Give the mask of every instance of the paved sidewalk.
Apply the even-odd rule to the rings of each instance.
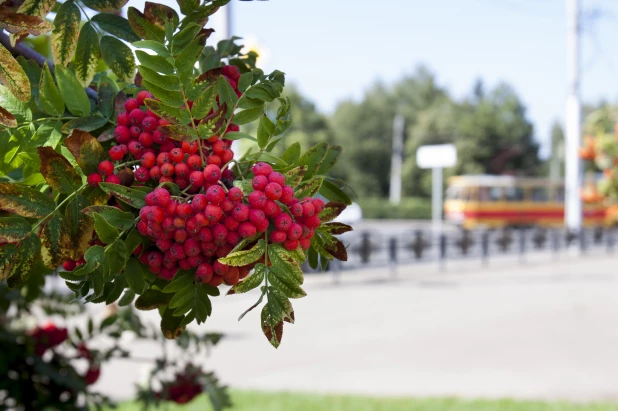
[[[483,269],[478,261],[451,263],[445,273],[438,272],[436,265],[399,267],[397,280],[389,280],[389,269],[343,272],[339,285],[334,285],[331,277],[325,275],[308,277],[305,288],[310,296],[294,302],[297,324],[285,326],[282,346],[275,351],[260,333],[258,309],[247,315],[240,323],[236,321],[239,314],[258,298],[255,294],[232,296],[214,300],[214,315],[207,323],[207,330],[224,332],[227,336],[206,362],[227,383],[237,388],[390,395],[541,398],[581,400],[618,398],[618,258],[600,254],[581,257],[566,257],[553,261],[551,255],[530,256],[526,264],[503,260]],[[133,382],[144,370],[132,363],[117,362],[104,372],[99,388],[119,399],[131,396]],[[132,348],[143,357],[157,349],[154,345],[133,344]]]

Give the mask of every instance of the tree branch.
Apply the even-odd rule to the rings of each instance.
[[[51,71],[54,72],[54,64],[44,56],[29,47],[23,43],[19,43],[14,46],[11,45],[9,36],[5,32],[0,32],[0,42],[8,51],[17,56],[22,56],[37,63],[37,65],[42,66],[47,62]],[[96,91],[89,87],[85,89],[89,98],[98,101],[98,95]]]

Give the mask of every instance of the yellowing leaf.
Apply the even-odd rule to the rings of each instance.
[[[43,18],[51,11],[56,1],[54,0],[25,0],[17,10],[17,13],[20,13],[29,15],[38,16]]]
[[[7,8],[3,7],[0,10],[0,27],[5,29],[8,33],[18,33],[27,32],[36,36],[46,33],[52,30],[53,28],[52,24],[40,17],[36,16],[19,13],[16,13]]]
[[[54,28],[52,32],[51,39],[52,53],[54,61],[57,65],[66,67],[71,61],[78,41],[79,29],[81,14],[77,5],[71,0],[62,4],[59,9],[54,20]]]
[[[23,217],[40,218],[44,218],[55,209],[55,203],[50,197],[34,189],[23,185],[12,183],[0,183],[0,209],[12,212]]]
[[[99,43],[98,36],[96,31],[90,22],[87,22],[82,28],[80,32],[75,53],[75,73],[77,78],[83,87],[87,87],[92,81],[96,72],[100,52],[99,51]]]
[[[135,58],[130,48],[124,43],[114,37],[108,36],[102,36],[100,43],[100,47],[102,56],[106,63],[115,74],[122,80],[129,82],[133,80],[135,73]]]
[[[17,127],[17,122],[15,118],[12,114],[2,107],[0,105],[0,124],[5,126],[11,128]]]
[[[22,68],[7,49],[2,45],[0,43],[0,83],[6,86],[11,93],[19,100],[23,102],[28,102],[30,99],[30,83],[26,74]]]
[[[70,247],[70,240],[68,227],[64,219],[60,214],[56,213],[44,226],[40,234],[41,242],[41,255],[44,265],[49,268],[54,269],[58,267],[62,262],[68,258]]]
[[[69,161],[51,147],[39,147],[37,151],[41,162],[40,171],[49,185],[54,189],[60,192],[67,194],[73,193],[81,187],[81,179]]]
[[[104,150],[100,143],[96,138],[89,133],[78,129],[74,129],[65,141],[65,145],[75,158],[82,171],[87,175],[96,171],[99,163],[102,159],[104,155]]]
[[[129,0],[83,0],[83,3],[88,7],[95,10],[102,12],[111,12],[118,11],[124,7]]]

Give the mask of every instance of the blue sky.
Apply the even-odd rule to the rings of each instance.
[[[389,84],[412,72],[417,65],[424,64],[436,74],[439,83],[444,86],[457,98],[467,94],[477,78],[483,79],[487,87],[504,80],[514,87],[528,108],[528,115],[535,125],[535,137],[547,148],[551,125],[555,119],[563,120],[566,78],[565,0],[290,0],[277,0],[244,2],[233,0],[234,34],[255,39],[268,53],[263,65],[265,70],[280,69],[325,113],[332,112],[340,100],[361,98],[365,90],[377,81]],[[618,2],[607,0],[581,0],[585,18],[582,39],[582,93],[584,101],[617,100],[618,93]],[[595,9],[602,12],[602,17],[593,20],[589,17]],[[217,29],[221,19],[214,16],[211,24]]]

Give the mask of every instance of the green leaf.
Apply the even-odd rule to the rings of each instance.
[[[315,174],[317,175],[321,175],[325,174],[333,168],[337,162],[342,152],[342,146],[332,145],[329,147],[327,155],[318,169]]]
[[[85,91],[73,73],[69,70],[61,65],[57,65],[55,69],[56,78],[58,83],[58,87],[69,111],[77,116],[87,116],[90,112],[90,102]]]
[[[193,117],[197,119],[201,119],[205,117],[214,107],[216,100],[216,96],[217,96],[214,85],[210,85],[212,86],[207,87],[194,102],[192,109],[191,109]]]
[[[178,26],[179,22],[179,17],[175,10],[168,6],[163,4],[150,2],[146,2],[144,9],[144,17],[151,23],[160,28],[165,30],[166,26],[166,23],[170,22],[169,26],[173,33]]]
[[[26,74],[23,69],[6,48],[0,44],[0,83],[7,87],[12,94],[19,100],[23,102],[29,102],[31,94],[30,82]]]
[[[171,57],[171,56],[165,45],[158,41],[148,40],[142,40],[133,43],[133,46],[137,48],[142,48],[149,49],[156,52],[157,55],[164,57]]]
[[[262,330],[267,339],[273,347],[278,348],[281,342],[283,331],[283,323],[281,319],[280,320],[281,315],[279,312],[275,312],[275,315],[271,312],[274,311],[271,307],[275,304],[267,304],[262,308],[261,319],[261,324]]]
[[[218,262],[231,266],[243,266],[247,265],[256,261],[263,256],[266,248],[266,244],[263,240],[259,240],[255,246],[249,250],[238,251],[230,254],[225,257],[219,259]]]
[[[278,244],[269,244],[268,251],[268,257],[272,264],[271,271],[274,271],[280,278],[284,278],[291,283],[302,284],[304,281],[302,270],[297,262],[284,247]]]
[[[137,50],[136,55],[141,65],[160,73],[170,75],[175,73],[173,66],[168,60],[161,56],[149,54],[141,50]]]
[[[175,106],[179,107],[185,104],[181,91],[168,90],[160,86],[150,82],[146,80],[143,80],[143,84],[156,98],[161,100],[162,102],[171,106]]]
[[[284,161],[279,158],[268,153],[264,152],[265,153],[261,153],[257,158],[257,161],[263,161],[276,165],[276,166],[284,168],[288,166],[288,164]]]
[[[117,276],[113,282],[113,287],[110,293],[106,295],[105,303],[108,305],[116,301],[120,296],[126,287],[126,282],[123,276]]]
[[[137,35],[141,38],[155,41],[161,43],[165,40],[165,33],[163,29],[148,21],[140,11],[133,7],[129,7],[127,13],[129,23]]]
[[[249,88],[245,93],[246,97],[249,98],[269,102],[273,101],[275,99],[276,95],[263,84],[259,84]]]
[[[179,317],[173,316],[172,310],[168,308],[165,311],[162,316],[161,323],[161,329],[163,334],[165,338],[170,339],[177,339],[184,330],[184,326],[181,325],[184,317]]]
[[[135,302],[135,308],[146,311],[155,309],[161,306],[167,305],[172,296],[162,293],[160,290],[149,289],[139,296]]]
[[[93,217],[95,213],[98,214],[105,219],[107,223],[116,228],[122,230],[127,230],[133,227],[135,218],[133,214],[121,210],[115,207],[102,205],[103,206],[91,206],[84,209],[84,213]]]
[[[24,238],[31,230],[31,224],[27,220],[22,217],[0,217],[0,243],[10,243],[17,242]]]
[[[11,258],[14,260],[4,266],[7,268],[2,268],[3,264],[0,260],[0,281],[7,279],[7,285],[11,288],[15,288],[21,286],[29,277],[40,254],[41,244],[39,238],[34,235],[29,235],[18,243],[14,254],[11,250]]]
[[[70,134],[73,130],[77,129],[83,131],[88,132],[96,130],[104,126],[108,123],[108,119],[103,117],[99,115],[92,115],[71,120],[66,123],[62,126],[62,134]]]
[[[260,120],[257,131],[257,140],[259,148],[264,148],[267,146],[270,139],[274,133],[275,127],[272,121],[265,115],[263,115]]]
[[[141,40],[134,31],[128,21],[128,20],[120,16],[110,13],[99,13],[94,15],[91,19],[94,22],[104,31],[121,39],[130,42],[135,42]]]
[[[108,77],[106,75],[102,75],[99,79],[97,87],[99,107],[100,112],[107,118],[110,118],[114,113],[114,106],[115,98],[119,90],[116,82],[112,80]]]
[[[191,122],[191,118],[188,110],[183,108],[175,107],[153,99],[145,99],[144,104],[145,102],[146,107],[162,118],[168,121],[175,123],[179,123],[183,125],[187,125]]]
[[[160,74],[144,65],[140,65],[138,68],[141,75],[143,79],[151,83],[156,84],[163,88],[167,90],[180,90],[180,84],[177,76]]]
[[[197,139],[197,135],[195,129],[191,127],[175,124],[177,125],[172,124],[172,125],[159,126],[159,131],[164,135],[171,139],[179,141],[192,141]]]
[[[51,37],[51,44],[53,59],[57,66],[67,67],[71,61],[77,45],[81,18],[81,14],[79,8],[72,0],[68,0],[61,5],[54,20],[54,28]]]
[[[62,133],[60,132],[60,128],[62,124],[61,121],[50,121],[46,122],[42,122],[32,138],[33,146],[39,147],[44,146],[49,146],[55,149],[62,138]]]
[[[182,51],[195,37],[199,33],[202,28],[198,24],[190,23],[183,29],[179,32],[173,36],[172,46],[175,53]]]
[[[11,212],[24,217],[41,218],[45,217],[55,209],[55,203],[50,197],[34,189],[23,185],[12,183],[0,183],[0,209]]]
[[[89,205],[88,201],[83,196],[78,195],[67,204],[65,211],[65,220],[69,229],[70,244],[69,251],[69,257],[74,260],[78,260],[86,251],[93,236],[94,224],[94,219],[84,214],[82,210]]]
[[[100,52],[99,41],[97,33],[91,22],[87,22],[81,29],[75,53],[74,66],[75,73],[77,78],[83,87],[88,87],[92,81],[96,72]]]
[[[120,300],[118,302],[118,306],[122,307],[130,305],[133,301],[135,297],[135,292],[129,289],[127,289],[124,293]]]
[[[90,8],[97,11],[102,12],[115,12],[120,10],[127,4],[128,0],[82,0],[85,5]]]
[[[346,224],[338,222],[334,222],[330,223],[323,224],[323,225],[319,228],[325,232],[335,235],[339,235],[344,233],[347,232],[353,231],[352,227]],[[325,211],[324,209],[323,212]]]
[[[39,147],[37,151],[40,159],[40,171],[49,185],[54,189],[62,193],[70,194],[81,188],[82,182],[80,177],[68,160],[58,153],[51,147]]]
[[[137,247],[141,244],[142,244],[142,238],[138,230],[134,228],[130,231],[125,240],[125,243],[127,247],[127,249],[129,253],[133,253]]]
[[[162,291],[165,293],[176,293],[183,289],[194,286],[195,280],[195,272],[188,270],[179,270],[172,280]]]
[[[296,143],[291,144],[284,152],[281,157],[286,163],[291,164],[295,164],[299,160],[301,152],[301,147],[299,142],[294,142]]]
[[[352,201],[348,195],[342,190],[334,184],[328,180],[324,180],[321,187],[319,192],[328,199],[332,201],[339,202],[343,203],[347,205],[351,205]]]
[[[253,73],[251,72],[246,72],[240,76],[238,83],[238,89],[242,92],[246,91],[248,88],[252,83],[253,77]]]
[[[0,85],[0,105],[6,110],[13,115],[18,123],[30,122],[32,119],[32,112],[29,107],[28,104],[20,101],[5,87]]]
[[[55,3],[55,0],[26,0],[21,4],[17,10],[17,13],[35,16],[44,17],[51,11]]]
[[[146,286],[145,275],[142,266],[137,259],[131,258],[127,261],[124,273],[124,275],[128,285],[134,293],[140,295],[144,293]]]
[[[239,113],[235,114],[233,119],[233,123],[238,125],[242,125],[250,123],[258,119],[263,116],[264,110],[263,105],[248,109],[239,112]]]
[[[286,297],[291,298],[301,298],[307,295],[305,291],[295,282],[291,281],[287,278],[279,274],[279,271],[272,271],[273,275],[269,275],[269,283],[272,287],[277,289],[281,291]]]
[[[122,240],[118,239],[109,245],[105,249],[105,253],[106,265],[109,270],[109,274],[114,275],[120,272],[124,269],[128,259],[129,253],[125,244]]]
[[[193,72],[194,66],[200,55],[201,55],[204,48],[204,37],[205,36],[201,35],[192,40],[182,51],[175,59],[175,65],[176,69],[180,72]]]
[[[110,244],[116,241],[119,235],[119,231],[114,227],[107,222],[101,215],[94,213],[94,224],[95,230],[100,240],[105,244]]]
[[[263,282],[266,270],[266,266],[263,264],[257,264],[255,267],[253,274],[252,274],[232,287],[228,293],[229,294],[238,294],[245,293],[256,288]]]
[[[198,8],[200,4],[200,0],[177,0],[177,2],[180,8],[181,12],[185,15],[189,15],[193,12]]]
[[[217,93],[219,97],[219,101],[220,107],[223,103],[227,104],[227,117],[229,118],[233,113],[233,109],[237,102],[238,98],[234,90],[224,76],[220,76],[217,82]]]
[[[262,100],[249,98],[245,95],[242,95],[237,104],[239,108],[244,109],[249,109],[253,108],[262,107],[264,106],[264,102]]]
[[[145,200],[146,193],[138,190],[116,184],[104,183],[100,183],[99,186],[102,190],[109,194],[110,194],[126,203],[131,206],[138,209],[142,208],[146,205]]]
[[[317,144],[309,149],[301,156],[299,160],[299,164],[302,165],[307,166],[307,172],[305,173],[304,180],[310,179],[320,167],[325,159],[329,149],[329,143],[323,142]]]
[[[41,72],[41,76],[39,88],[39,97],[42,109],[48,114],[54,116],[61,116],[64,112],[64,101],[55,83],[47,63],[44,64]]]
[[[324,179],[320,177],[321,178],[315,178],[307,182],[301,188],[297,189],[295,193],[295,197],[301,199],[307,197],[312,197],[316,195],[320,189],[323,183]]]
[[[246,139],[256,142],[258,142],[256,138],[246,133],[240,132],[229,132],[225,134],[225,139],[231,140],[235,140]]]
[[[86,175],[96,172],[99,162],[106,158],[106,154],[100,142],[93,136],[87,132],[75,128],[65,140],[64,144],[75,158],[80,168]]]
[[[100,43],[101,54],[105,62],[121,81],[131,82],[134,78],[136,65],[134,56],[132,51],[126,44],[112,36],[102,36]]]

